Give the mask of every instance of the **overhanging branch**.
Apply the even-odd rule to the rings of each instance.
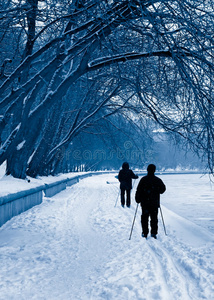
[[[98,69],[105,66],[108,66],[112,64],[120,62],[124,62],[132,60],[136,60],[142,58],[152,57],[157,56],[168,57],[172,57],[172,54],[170,50],[162,50],[158,51],[149,52],[137,53],[126,53],[119,55],[112,56],[94,60],[95,61],[91,61],[88,65],[88,70],[90,70],[90,71]]]

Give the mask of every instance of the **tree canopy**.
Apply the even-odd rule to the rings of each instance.
[[[142,1],[138,0],[124,1],[103,0],[99,1],[34,0],[16,1],[10,0],[0,4],[0,49],[1,53],[0,64],[0,102],[1,118],[0,123],[1,137],[0,164],[7,160],[7,173],[20,178],[25,178],[26,174],[33,176],[48,174],[59,171],[59,161],[57,153],[63,148],[69,148],[76,136],[93,128],[99,128],[110,122],[117,128],[118,118],[114,118],[116,115],[136,123],[151,119],[166,131],[181,136],[194,151],[205,158],[210,171],[213,172],[213,86],[214,62],[213,57],[214,35],[213,0],[180,1],[154,0]]]

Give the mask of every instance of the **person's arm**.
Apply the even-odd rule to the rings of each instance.
[[[120,169],[118,176],[118,179],[120,183],[121,181],[121,171]]]
[[[138,203],[142,202],[141,201],[141,195],[142,183],[142,179],[141,179],[137,187],[135,195],[135,201]]]
[[[162,194],[166,191],[166,187],[162,180],[160,178],[160,184],[159,193]]]
[[[131,172],[131,178],[134,179],[138,179],[139,177],[137,174],[136,176],[132,170]]]

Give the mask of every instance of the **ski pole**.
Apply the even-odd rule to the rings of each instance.
[[[131,240],[132,233],[135,221],[138,208],[139,203],[138,203],[136,208],[134,217],[131,230],[129,240]]]
[[[164,227],[165,235],[167,235],[164,221],[161,207],[160,205],[160,210],[162,219],[163,227]]]
[[[120,188],[116,199],[115,206],[113,207],[116,207],[119,196],[120,192]]]

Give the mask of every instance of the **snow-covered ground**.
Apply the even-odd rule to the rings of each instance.
[[[161,218],[159,220],[159,232],[157,241],[149,237],[147,240],[141,238],[140,218],[141,210],[139,206],[131,240],[129,239],[132,223],[136,208],[134,197],[135,191],[138,181],[135,182],[132,194],[132,205],[130,209],[121,207],[119,199],[115,208],[115,204],[119,190],[119,185],[113,174],[94,176],[84,179],[51,198],[45,198],[42,204],[13,218],[0,228],[0,300],[27,300],[31,299],[54,300],[99,300],[103,299],[116,300],[189,300],[214,299],[214,191],[210,182],[208,176],[192,175],[160,175],[168,189],[161,199],[163,214],[167,232],[165,236]]]

